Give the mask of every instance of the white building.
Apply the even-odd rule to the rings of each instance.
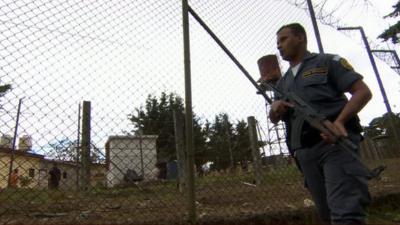
[[[137,175],[145,180],[154,179],[154,171],[156,171],[157,156],[156,145],[157,135],[143,135],[141,136],[110,136],[106,144],[106,157],[108,170],[107,173],[107,186],[112,187],[124,183],[124,175],[126,175],[128,170],[134,171]]]

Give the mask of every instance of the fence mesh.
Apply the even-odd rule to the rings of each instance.
[[[188,216],[185,179],[184,124],[184,81],[182,19],[181,1],[53,1],[5,0],[0,3],[0,83],[2,87],[0,115],[1,124],[0,157],[0,222],[5,223],[184,223]],[[191,54],[196,184],[196,208],[199,221],[231,220],[260,215],[272,215],[284,211],[294,211],[310,207],[312,203],[303,185],[302,178],[291,158],[287,155],[282,127],[276,127],[267,120],[265,102],[235,65],[210,37],[194,18],[190,17]],[[302,23],[309,32],[313,29],[306,13],[283,1],[269,1],[253,0],[228,2],[218,1],[189,1],[191,6],[252,75],[255,80],[260,76],[256,61],[263,55],[276,53],[276,31],[281,25],[295,21]],[[250,132],[254,127],[259,158],[255,158],[251,148]],[[251,115],[257,120],[253,127],[249,125]],[[385,190],[380,183],[376,183],[380,191]]]

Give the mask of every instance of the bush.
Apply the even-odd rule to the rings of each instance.
[[[20,176],[19,178],[21,187],[27,187],[32,181],[32,179],[27,176]]]

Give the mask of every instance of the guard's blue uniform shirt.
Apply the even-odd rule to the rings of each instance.
[[[350,64],[343,58],[337,55],[325,54],[318,54],[307,52],[305,57],[296,75],[292,73],[291,68],[287,71],[277,84],[277,88],[284,93],[289,92],[293,92],[305,101],[320,114],[328,118],[333,121],[339,114],[348,101],[344,93],[349,90],[352,84],[357,80],[362,79],[361,75],[354,71]],[[319,142],[321,139],[318,131],[305,124],[301,132],[302,147],[310,147]],[[349,132],[359,133],[361,131],[358,117],[351,119],[346,125]],[[286,125],[287,139],[289,142],[291,133],[290,114],[283,118]],[[291,148],[291,143],[287,142],[288,146],[292,154],[295,149]],[[281,97],[277,96],[278,100]]]

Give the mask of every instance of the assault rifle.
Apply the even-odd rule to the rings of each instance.
[[[371,170],[366,167],[361,161],[360,156],[355,152],[359,147],[355,144],[347,137],[337,134],[333,128],[333,123],[325,117],[321,115],[307,103],[293,92],[284,93],[277,89],[274,85],[267,82],[261,82],[261,88],[265,94],[262,94],[268,103],[271,105],[272,101],[265,93],[266,90],[272,90],[275,94],[279,96],[284,100],[292,104],[293,116],[290,139],[290,143],[292,144],[292,147],[296,148],[301,146],[299,134],[305,122],[306,122],[312,127],[316,129],[320,132],[328,136],[329,139],[331,140],[342,149],[346,151],[355,159],[361,162],[364,166],[368,174],[369,179],[375,178],[379,178],[380,174],[386,169],[386,165],[381,165]]]

